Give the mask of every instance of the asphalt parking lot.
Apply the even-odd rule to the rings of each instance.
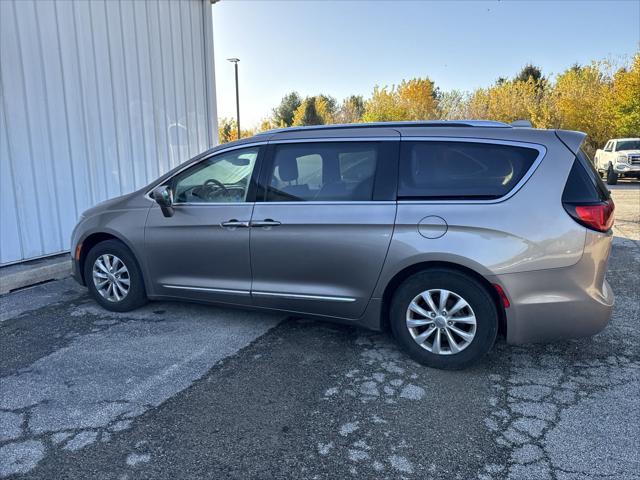
[[[640,479],[640,184],[621,183],[612,189],[618,218],[608,276],[617,298],[611,325],[596,337],[555,344],[512,347],[500,341],[482,364],[463,372],[445,372],[423,368],[399,353],[389,336],[320,322],[181,303],[154,303],[129,314],[115,314],[99,309],[71,279],[52,282],[0,297],[0,477],[59,479],[213,478],[218,479],[323,478],[544,479]]]

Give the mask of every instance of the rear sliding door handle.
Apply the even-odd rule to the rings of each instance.
[[[252,221],[250,222],[250,226],[255,227],[273,227],[281,225],[281,222],[270,219],[266,219],[262,221]]]
[[[231,219],[231,220],[224,222],[221,223],[221,226],[227,228],[248,228],[249,226],[249,222],[245,221],[240,221],[236,219]]]

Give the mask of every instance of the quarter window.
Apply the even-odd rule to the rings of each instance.
[[[505,195],[517,184],[531,167],[540,152],[535,149],[508,145],[476,142],[416,141],[412,142],[402,142],[398,197],[408,199],[494,199]]]
[[[258,155],[259,147],[234,150],[213,156],[182,172],[174,177],[171,183],[176,203],[213,203],[246,202],[250,181]]]
[[[274,147],[274,160],[268,179],[268,186],[266,194],[266,201],[364,201],[372,200],[376,168],[380,149],[376,143],[364,142],[318,142],[316,143],[304,143],[282,144]]]

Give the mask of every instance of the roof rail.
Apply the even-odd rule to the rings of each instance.
[[[290,127],[273,129],[257,133],[256,135],[272,134],[299,131],[322,130],[357,128],[366,128],[385,127],[389,128],[412,127],[479,127],[510,128],[513,126],[506,123],[496,121],[484,120],[435,120],[431,121],[407,121],[385,122],[358,123],[348,124],[336,124]]]

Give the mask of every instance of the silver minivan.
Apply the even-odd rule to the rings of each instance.
[[[123,312],[140,306],[148,300],[176,299],[282,311],[380,330],[390,329],[402,349],[417,361],[436,368],[462,368],[480,359],[492,346],[499,332],[512,344],[557,340],[595,334],[607,325],[615,298],[604,276],[611,245],[614,206],[606,189],[581,147],[586,135],[578,132],[525,128],[489,121],[454,121],[446,122],[410,122],[289,128],[271,131],[213,148],[172,170],[142,190],[99,204],[82,215],[72,237],[74,275],[104,308]]]

